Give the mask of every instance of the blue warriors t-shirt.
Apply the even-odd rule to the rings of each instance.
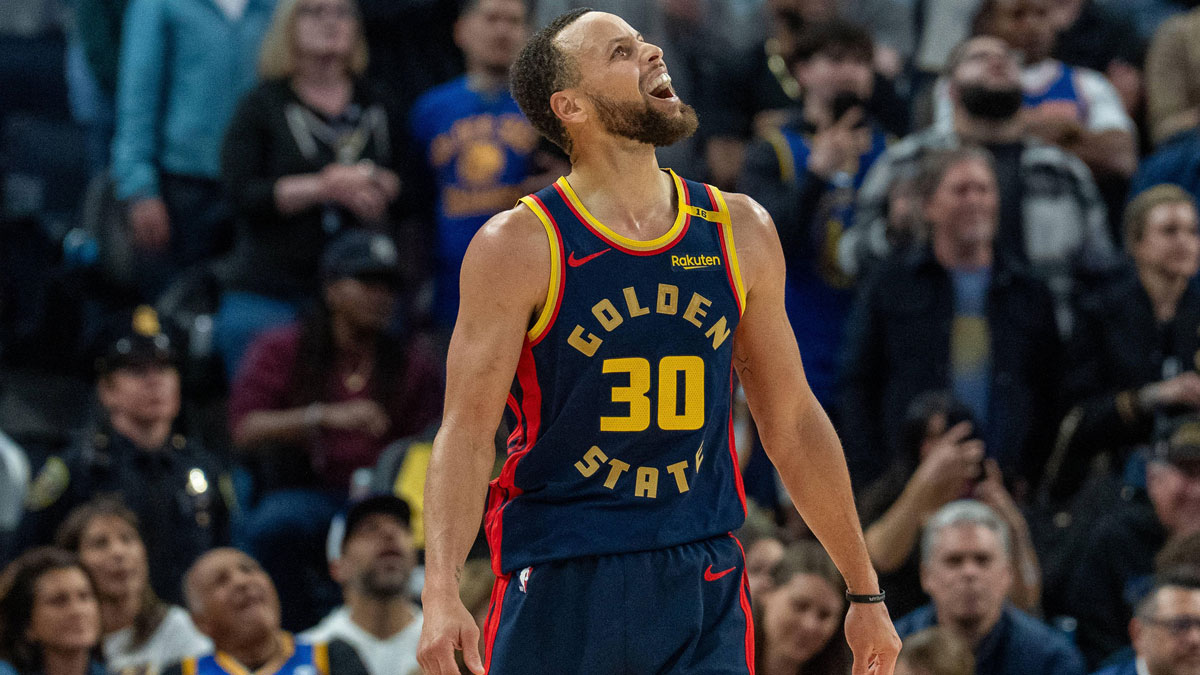
[[[416,101],[410,115],[413,137],[425,156],[437,186],[435,253],[434,319],[440,326],[451,327],[457,313],[459,272],[464,254],[474,234],[492,215],[509,208],[522,194],[521,183],[531,172],[531,159],[538,137],[506,89],[489,94],[472,91],[465,76],[428,91]]]
[[[508,400],[508,458],[499,477],[490,484],[485,527],[498,575],[543,562],[574,557],[651,550],[709,538],[738,528],[745,518],[745,502],[731,436],[732,343],[745,298],[728,210],[718,189],[671,175],[678,198],[677,216],[665,234],[649,242],[623,238],[590,215],[565,178],[520,201],[541,220],[551,249],[550,284],[544,307],[527,334]]]

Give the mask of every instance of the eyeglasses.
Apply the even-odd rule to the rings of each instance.
[[[1182,637],[1188,634],[1192,629],[1200,630],[1200,616],[1179,616],[1181,617],[1168,618],[1138,617],[1142,622],[1157,626],[1164,628],[1174,637]]]
[[[326,18],[341,19],[346,19],[351,18],[355,15],[353,9],[347,5],[338,3],[339,4],[302,4],[297,7],[296,12],[298,16],[322,19]]]

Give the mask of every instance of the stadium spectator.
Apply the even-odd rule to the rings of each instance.
[[[1118,471],[1132,449],[1149,444],[1166,418],[1200,412],[1200,378],[1195,369],[1194,356],[1200,348],[1200,293],[1190,282],[1200,268],[1200,226],[1195,203],[1188,193],[1173,185],[1159,185],[1142,192],[1127,206],[1124,225],[1126,247],[1134,263],[1134,272],[1080,304],[1079,327],[1070,344],[1069,367],[1065,370],[1064,391],[1072,408],[1059,443],[1068,452],[1061,460],[1053,486],[1056,495],[1071,495],[1083,481],[1092,458],[1101,453],[1112,457]]]
[[[790,545],[772,573],[772,588],[755,603],[760,608],[755,617],[755,672],[765,675],[847,675],[850,670],[850,653],[841,629],[847,608],[844,596],[845,582],[826,552],[814,541],[805,541]]]
[[[1001,264],[994,244],[1000,199],[991,159],[984,150],[969,147],[929,155],[916,181],[930,232],[929,243],[897,254],[869,281],[855,301],[844,346],[841,388],[841,432],[852,474],[862,484],[876,478],[900,453],[895,430],[901,428],[908,402],[923,391],[948,388],[965,403],[978,423],[975,431],[1010,483],[1034,482],[1058,421],[1056,406],[1060,351],[1050,294],[1039,282]]]
[[[852,298],[852,279],[843,273],[837,263],[837,244],[843,230],[852,225],[854,197],[868,170],[886,148],[885,134],[869,116],[866,100],[871,96],[874,45],[868,31],[848,22],[837,20],[810,26],[800,37],[788,61],[804,93],[803,104],[788,122],[748,148],[746,165],[738,188],[758,201],[771,215],[779,232],[788,266],[787,312],[800,349],[805,358],[806,374],[817,398],[828,411],[834,408],[837,359]]]
[[[312,313],[295,323],[264,333],[251,347],[230,394],[230,428],[235,444],[258,469],[258,502],[245,519],[244,542],[291,601],[284,609],[284,626],[300,629],[314,625],[336,602],[336,588],[328,577],[323,542],[330,519],[346,504],[354,471],[374,466],[384,448],[394,440],[416,434],[439,419],[442,391],[441,368],[430,343],[418,336],[395,335],[388,331],[397,298],[395,288],[400,272],[395,246],[387,236],[352,229],[331,242],[322,260],[323,299]],[[334,602],[323,605],[318,590],[326,590]]]
[[[134,240],[145,256],[138,261],[140,288],[146,300],[153,300],[171,279],[184,268],[209,259],[230,245],[230,212],[220,184],[220,142],[240,97],[255,84],[254,64],[275,0],[223,0],[215,4],[206,0],[131,0],[124,17],[117,86],[116,129],[112,150],[112,171],[117,199],[128,203],[128,217]]]
[[[736,532],[736,536],[743,546],[746,564],[747,582],[752,599],[762,598],[773,586],[773,574],[783,557],[785,546],[779,535],[779,530],[771,519],[772,515],[759,510],[752,510],[747,516],[747,522]]]
[[[1197,85],[1200,68],[1200,54],[1195,50],[1200,41],[1200,8],[1195,8],[1188,12],[1165,20],[1154,34],[1146,58],[1146,80],[1149,133],[1156,145],[1162,144],[1179,132],[1200,126],[1200,90]]]
[[[982,675],[1001,675],[1035,673],[1042,675],[1082,675],[1085,663],[1078,651],[1065,636],[1005,602],[1012,580],[1010,536],[1006,523],[991,508],[977,501],[961,500],[949,503],[931,517],[924,530],[921,543],[921,583],[933,602],[896,621],[897,631],[903,638],[934,625],[943,627],[968,642],[975,657],[976,672]]]
[[[243,97],[232,120],[221,151],[222,175],[235,212],[237,237],[227,283],[214,328],[216,344],[225,361],[230,381],[251,341],[264,330],[293,321],[304,304],[317,295],[319,257],[328,240],[345,228],[362,227],[390,233],[395,226],[409,219],[413,180],[400,172],[414,160],[406,145],[402,115],[364,74],[368,56],[359,13],[353,0],[281,0],[263,43],[258,69],[264,81]]]
[[[434,290],[432,314],[436,326],[448,334],[458,310],[458,276],[462,258],[473,235],[491,215],[511,207],[518,198],[545,185],[559,175],[534,183],[526,180],[537,172],[533,159],[539,140],[508,91],[508,70],[525,40],[529,25],[525,0],[470,0],[455,26],[455,41],[465,55],[467,74],[422,94],[410,112],[411,133],[437,188],[434,258]]]
[[[95,585],[103,634],[102,645],[105,665],[113,673],[130,672],[157,673],[182,659],[211,651],[212,643],[197,630],[183,608],[162,602],[150,587],[148,557],[144,542],[138,530],[137,516],[119,501],[110,497],[99,497],[72,510],[56,534],[56,545],[75,554]]]
[[[1137,163],[1136,129],[1113,85],[1098,72],[1079,66],[1066,64],[1051,56],[1056,46],[1058,28],[1052,14],[1055,4],[1054,0],[985,0],[976,19],[976,34],[997,36],[1022,55],[1023,121],[1028,132],[1077,156],[1087,164],[1103,188],[1116,187],[1121,198]]]
[[[1139,126],[1145,121],[1141,117],[1144,94],[1142,66],[1147,45],[1140,37],[1131,38],[1128,27],[1133,18],[1127,7],[1101,4],[1098,0],[1060,0],[1051,7],[1050,20],[1058,31],[1052,56],[1068,65],[1085,67],[1104,75],[1117,91],[1126,110]]]
[[[1152,582],[1155,556],[1170,538],[1185,536],[1200,530],[1200,422],[1193,420],[1181,423],[1166,442],[1157,443],[1146,469],[1146,489],[1125,489],[1120,501],[1095,524],[1089,543],[1074,566],[1075,572],[1070,579],[1068,603],[1078,621],[1077,642],[1091,664],[1096,665],[1128,643],[1128,627],[1133,607]]]
[[[101,627],[100,612],[92,582],[78,560],[68,552],[48,547],[38,547],[25,552],[10,564],[0,576],[0,672],[18,675],[105,675],[105,667],[96,659]]]
[[[975,675],[975,659],[968,644],[957,635],[940,626],[934,626],[917,632],[906,639],[900,653],[894,675]]]
[[[230,541],[231,485],[213,456],[194,441],[173,431],[181,406],[180,376],[176,366],[178,356],[171,337],[164,332],[153,309],[143,305],[111,327],[96,365],[98,380],[95,388],[104,414],[92,434],[84,436],[63,454],[49,457],[32,483],[18,540],[24,545],[47,542],[71,509],[101,494],[115,494],[135,513],[143,525],[152,589],[169,602],[178,602],[183,572],[202,551]]]
[[[1135,654],[1099,671],[1094,675],[1194,675],[1200,672],[1200,578],[1195,570],[1173,570],[1158,575],[1152,587],[1140,601],[1128,627]]]
[[[857,273],[870,257],[882,258],[890,252],[884,208],[894,181],[915,175],[922,157],[934,151],[955,148],[965,144],[980,144],[993,155],[999,190],[999,219],[995,245],[997,269],[1027,268],[1046,281],[1054,293],[1062,327],[1070,328],[1070,300],[1080,275],[1108,272],[1115,259],[1105,208],[1087,167],[1072,155],[1023,132],[1019,63],[1007,45],[997,38],[977,37],[960,44],[952,53],[946,70],[953,113],[953,129],[930,128],[891,145],[869,172],[858,194],[854,227],[846,232],[839,245],[840,262],[849,274]]]
[[[419,670],[416,658],[417,644],[422,624],[422,613],[408,596],[409,581],[416,563],[416,554],[413,548],[409,505],[399,498],[385,494],[366,498],[350,507],[345,519],[339,557],[330,562],[332,575],[342,588],[344,604],[300,637],[307,641],[344,640],[356,649],[371,675],[411,675]]]
[[[263,673],[279,675],[310,675],[315,672],[333,675],[367,675],[367,670],[353,648],[344,641],[306,643],[296,640],[280,627],[280,599],[269,577],[252,558],[235,549],[221,548],[206,553],[189,569],[185,580],[188,609],[197,627],[212,639],[216,651],[198,658],[190,658],[163,671],[163,675]]]
[[[862,493],[860,516],[866,525],[865,536],[872,560],[888,593],[889,610],[900,617],[929,601],[920,586],[918,542],[922,526],[932,514],[953,500],[973,497],[992,507],[1002,517],[1012,533],[1014,581],[1009,597],[1016,607],[1033,613],[1038,609],[1041,592],[1038,559],[1026,521],[1006,489],[994,461],[984,459],[985,446],[975,433],[971,411],[948,391],[930,391],[916,396],[907,408],[900,435],[899,453],[886,473]]]

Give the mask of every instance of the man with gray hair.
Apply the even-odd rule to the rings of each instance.
[[[187,608],[196,627],[211,639],[215,649],[213,653],[187,659],[164,670],[162,675],[244,675],[248,673],[272,673],[276,675],[369,675],[353,646],[337,638],[329,642],[308,642],[296,639],[282,628],[280,622],[280,601],[274,585],[264,570],[253,558],[233,548],[218,548],[205,553],[189,569],[183,582]]]
[[[1085,672],[1083,658],[1066,637],[1007,603],[1006,598],[1013,581],[1011,558],[1011,535],[1007,525],[992,508],[975,500],[958,500],[946,505],[934,514],[925,526],[921,542],[921,586],[932,597],[932,604],[918,609],[896,622],[897,631],[902,638],[934,625],[942,626],[966,640],[975,654],[977,675],[1013,675],[1035,673],[1042,675],[1080,675]]]

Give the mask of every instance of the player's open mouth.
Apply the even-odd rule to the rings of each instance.
[[[666,72],[662,72],[649,83],[648,88],[650,95],[660,99],[667,100],[675,98],[675,93],[671,86],[671,78]]]

